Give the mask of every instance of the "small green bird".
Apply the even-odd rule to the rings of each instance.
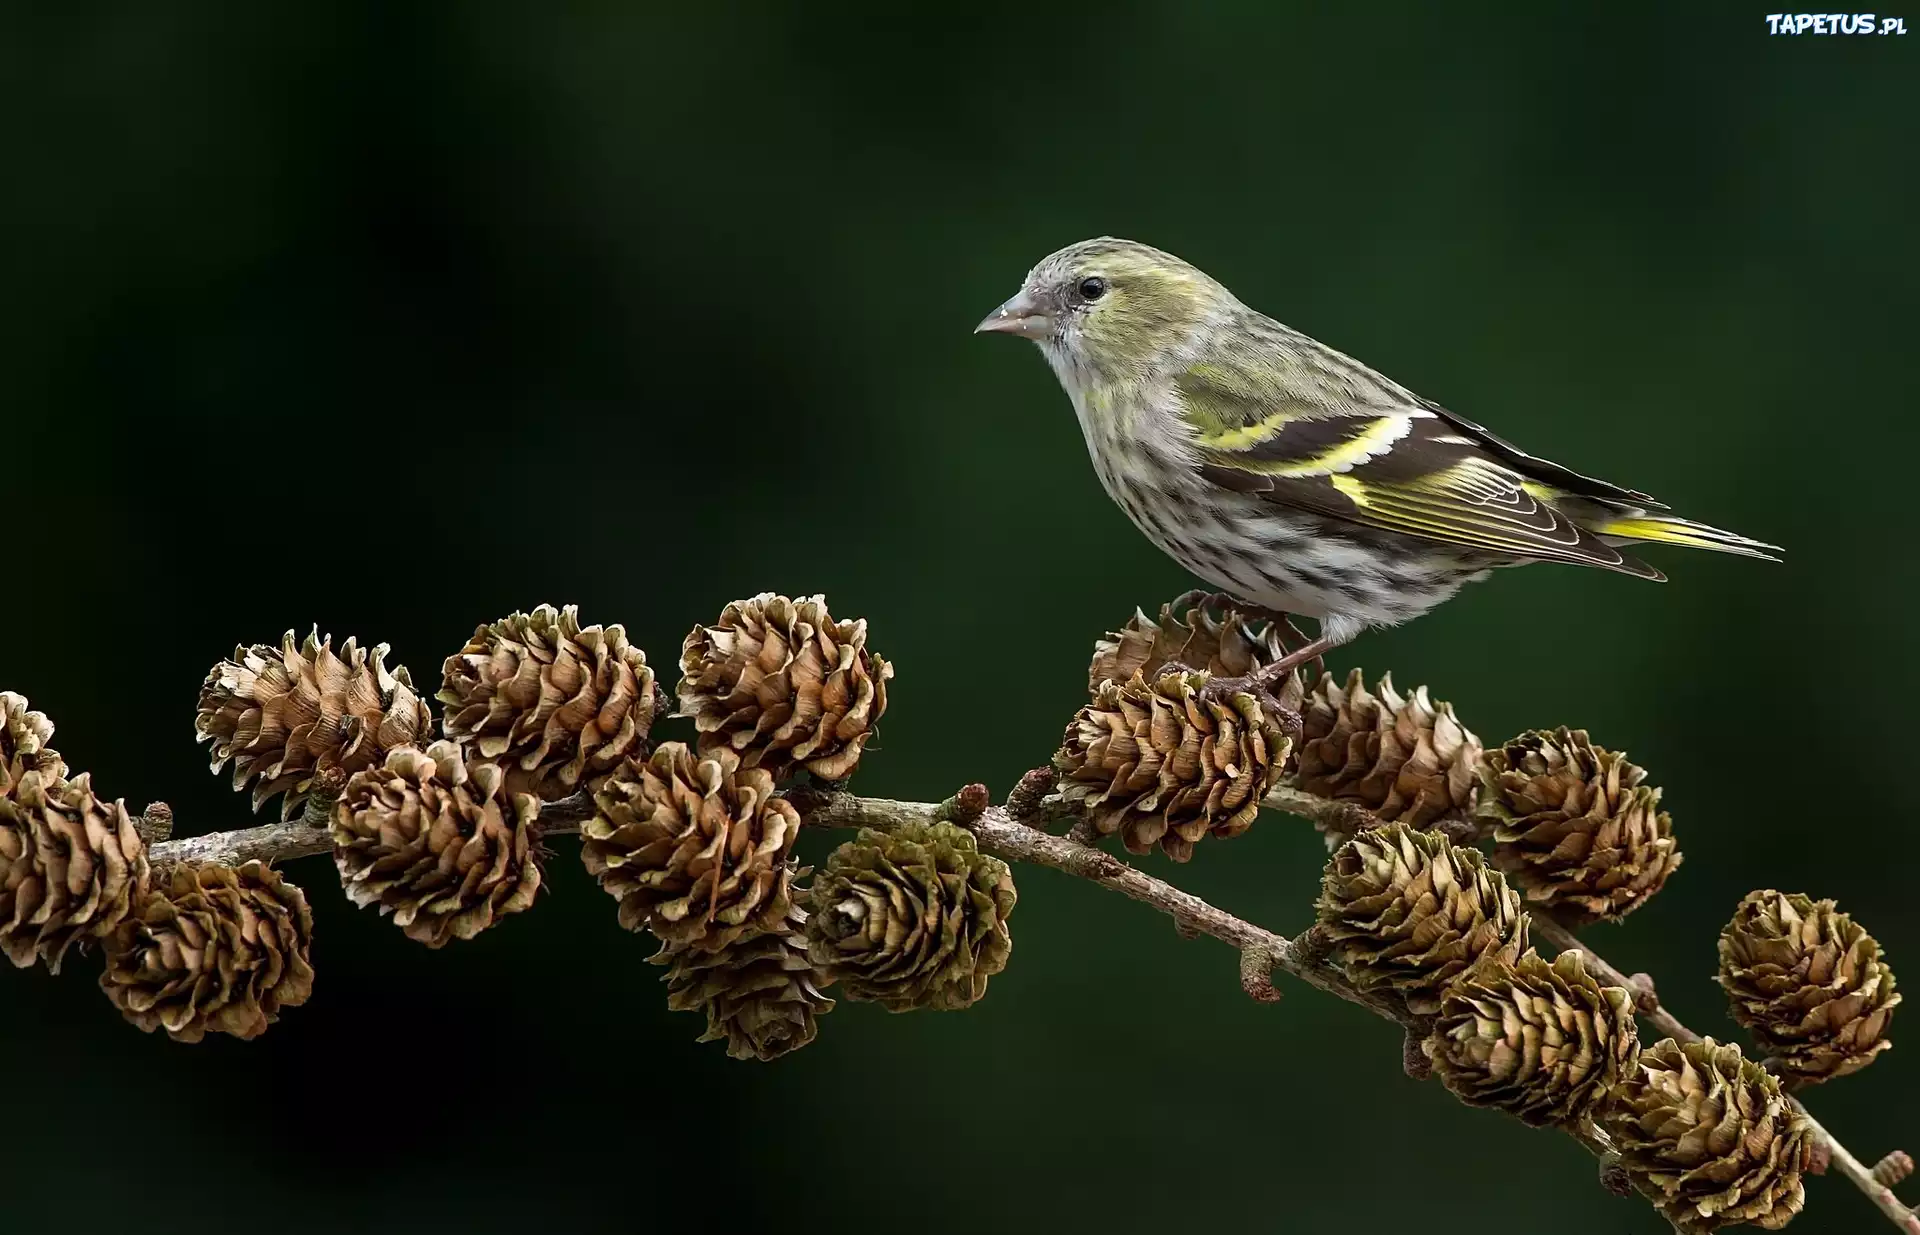
[[[1261,685],[1376,626],[1398,624],[1425,613],[1498,566],[1565,561],[1662,581],[1661,572],[1619,550],[1638,543],[1678,544],[1773,560],[1774,546],[1663,513],[1667,508],[1645,494],[1585,476],[1528,454],[1484,428],[1411,392],[1358,361],[1249,308],[1213,278],[1177,257],[1137,242],[1101,237],[1071,245],[1039,262],[1018,292],[976,328],[1034,339],[1072,401],[1102,486],[1150,540],[1201,579],[1267,611],[1318,618],[1319,636],[1261,674]]]

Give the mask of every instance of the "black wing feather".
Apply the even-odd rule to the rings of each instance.
[[[1567,492],[1613,505],[1644,511],[1668,510],[1668,506],[1644,493],[1606,482],[1529,454],[1486,428],[1431,401],[1416,397],[1420,405],[1464,433],[1474,438],[1491,453],[1523,474]]]

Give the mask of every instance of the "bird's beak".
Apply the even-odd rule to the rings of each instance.
[[[1037,340],[1050,336],[1055,323],[1037,297],[1023,289],[1019,294],[1008,300],[985,319],[976,327],[975,333],[1005,333]]]

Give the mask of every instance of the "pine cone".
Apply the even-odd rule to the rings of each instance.
[[[795,600],[769,592],[729,604],[714,627],[696,626],[683,643],[678,714],[695,720],[702,750],[724,748],[736,753],[745,767],[764,767],[780,778],[801,767],[820,780],[835,781],[852,775],[886,705],[886,682],[894,675],[892,666],[866,649],[866,620],[835,621],[819,595]]]
[[[910,825],[887,833],[866,829],[834,851],[811,891],[812,915],[807,924],[811,960],[853,1000],[876,1002],[891,1011],[962,1009],[983,997],[990,977],[1005,968],[1013,944],[1006,920],[1016,905],[1012,873],[1003,861],[979,852],[971,832],[943,821],[930,825]]]
[[[1485,956],[1513,963],[1526,948],[1528,918],[1500,873],[1488,869],[1479,850],[1454,846],[1440,836],[1395,823],[1359,833],[1334,853],[1325,870],[1316,931],[1332,944],[1332,952],[1358,989],[1396,996],[1416,1016],[1439,1012],[1443,992],[1456,977]]]
[[[64,953],[76,942],[102,938],[135,909],[148,887],[150,876],[145,847],[121,801],[103,802],[94,796],[88,774],[61,781],[46,768],[24,773],[10,795],[0,795],[0,946],[16,966],[27,967],[40,957],[57,974]]]
[[[1639,1052],[1632,992],[1620,987],[1604,987],[1586,972],[1581,952],[1563,952],[1550,964],[1531,949],[1512,965],[1497,959],[1469,971],[1447,989],[1428,1046],[1437,1076],[1467,1104],[1506,1110],[1530,1126],[1579,1125],[1631,1068]]]
[[[726,1041],[729,1057],[768,1061],[811,1043],[817,1032],[817,1017],[833,1009],[835,1001],[821,994],[822,978],[809,959],[804,925],[808,916],[796,905],[780,929],[745,935],[719,951],[707,952],[666,943],[650,961],[667,966],[668,1005],[671,1010],[705,1012],[708,1028],[697,1041]]]
[[[1476,816],[1493,830],[1495,863],[1525,891],[1528,900],[1547,906],[1556,917],[1572,925],[1623,918],[1658,892],[1683,859],[1672,836],[1670,816],[1658,809],[1660,790],[1642,784],[1646,772],[1620,755],[1592,744],[1585,731],[1561,729],[1529,732],[1484,755],[1480,770],[1482,790]]]
[[[541,884],[537,818],[540,803],[532,794],[508,794],[502,767],[486,761],[465,762],[463,748],[442,740],[423,751],[406,746],[389,754],[383,767],[363,770],[350,780],[335,807],[331,827],[335,861],[349,899],[361,907],[376,905],[412,938],[435,949],[454,939],[469,939],[501,918],[530,907]]]
[[[486,758],[505,762],[518,774],[509,779],[509,789],[553,800],[599,784],[626,758],[645,759],[649,733],[660,709],[659,692],[643,652],[630,644],[622,625],[580,627],[576,606],[542,606],[479,627],[461,651],[445,660],[438,699],[446,705],[443,726],[446,737],[474,747]]]
[[[405,667],[385,668],[386,643],[364,651],[350,637],[335,655],[330,639],[311,634],[297,647],[289,630],[277,650],[264,644],[236,648],[233,659],[214,666],[201,688],[196,719],[197,740],[211,743],[211,768],[217,773],[231,759],[236,791],[255,781],[251,799],[256,812],[273,794],[284,793],[283,818],[292,818],[313,790],[316,774],[324,768],[344,778],[382,761],[389,751],[415,742],[431,732],[432,718],[426,702],[416,694]]]
[[[138,914],[118,925],[108,942],[108,965],[100,980],[103,989],[127,1019],[147,1033],[162,1027],[176,1041],[197,1042],[209,1031],[252,1039],[278,1019],[279,1009],[303,1004],[310,995],[313,975],[309,957],[313,921],[303,891],[257,860],[237,869],[216,863],[180,863],[167,868],[164,884],[148,894]]]
[[[1246,676],[1282,658],[1286,653],[1277,623],[1251,618],[1224,594],[1192,590],[1161,607],[1157,622],[1138,609],[1126,626],[1096,643],[1089,669],[1089,691],[1096,694],[1104,681],[1126,683],[1137,673],[1151,681],[1170,663],[1224,677]]]
[[[1444,817],[1461,815],[1470,809],[1482,747],[1479,739],[1458,720],[1450,703],[1433,703],[1423,685],[1404,698],[1394,689],[1390,673],[1380,677],[1377,693],[1368,690],[1361,670],[1355,668],[1342,688],[1330,675],[1322,675],[1300,709],[1303,727],[1295,778],[1298,788],[1318,796],[1360,803],[1383,821],[1423,828]],[[1344,838],[1329,836],[1330,844]]]
[[[1148,853],[1156,841],[1174,861],[1187,861],[1196,842],[1208,834],[1227,838],[1247,831],[1284,768],[1291,745],[1277,721],[1252,693],[1239,693],[1224,701],[1204,697],[1208,674],[1174,674],[1149,682],[1138,674],[1125,684],[1103,681],[1090,703],[1075,715],[1054,758],[1064,802],[1081,808],[1103,836],[1119,832],[1129,852]]]
[[[619,900],[619,921],[630,930],[648,929],[665,941],[707,951],[721,950],[747,933],[779,929],[791,906],[792,849],[800,827],[799,813],[774,791],[773,777],[763,768],[742,767],[736,755],[723,748],[696,754],[682,743],[663,743],[645,764],[625,763],[595,795],[596,814],[583,825],[583,861],[605,891]]]
[[[1749,1029],[1772,1068],[1790,1084],[1809,1084],[1858,1071],[1891,1045],[1886,1036],[1895,1006],[1900,1002],[1892,970],[1882,959],[1878,943],[1831,901],[1768,890],[1748,893],[1719,938],[1719,981],[1728,993],[1735,1020]]]
[[[1669,1037],[1642,1051],[1626,1079],[1614,1089],[1603,1122],[1631,1179],[1682,1231],[1703,1232],[1745,1223],[1778,1230],[1799,1212],[1803,1202],[1802,1173],[1809,1164],[1813,1141],[1806,1120],[1793,1109],[1775,1077],[1744,1057],[1737,1046],[1719,1044],[1710,1038],[1682,1046]]]
[[[12,692],[0,692],[0,796],[8,796],[26,773],[38,770],[48,782],[66,778],[67,767],[49,744],[55,728],[43,713],[29,710],[27,698]]]

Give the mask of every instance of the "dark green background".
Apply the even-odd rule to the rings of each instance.
[[[1712,9],[1072,4],[699,8],[174,3],[11,7],[0,35],[0,287],[6,602],[0,609],[0,680],[55,716],[66,756],[112,794],[173,802],[187,831],[244,826],[246,805],[205,773],[188,712],[209,663],[294,625],[386,641],[424,683],[478,621],[543,601],[576,602],[671,665],[685,629],[753,591],[824,592],[898,667],[890,712],[858,783],[868,793],[935,798],[974,778],[1002,789],[1053,749],[1096,634],[1189,585],[1100,495],[1068,406],[1031,346],[968,333],[1044,253],[1093,233],[1134,236],[1190,257],[1261,307],[1536,450],[1790,550],[1786,566],[1656,550],[1669,586],[1553,566],[1504,574],[1408,629],[1367,635],[1335,660],[1430,683],[1489,742],[1531,725],[1572,723],[1633,754],[1665,788],[1688,861],[1665,896],[1597,941],[1701,1031],[1731,1033],[1712,983],[1714,933],[1744,890],[1769,885],[1840,897],[1905,965],[1920,965],[1915,889],[1912,421],[1920,39],[1768,38],[1759,4]],[[1650,1210],[1603,1194],[1582,1151],[1403,1078],[1392,1028],[1294,983],[1278,1007],[1239,994],[1232,954],[1090,885],[1023,869],[1015,962],[972,1012],[898,1017],[843,1003],[812,1048],[769,1067],[731,1062],[678,1013],[563,839],[538,911],[436,954],[340,898],[324,860],[294,865],[318,912],[317,994],[259,1042],[179,1046],[125,1027],[93,986],[92,967],[0,974],[9,1229],[182,1231],[264,1220],[281,1233],[821,1229],[1657,1232]],[[1242,840],[1202,844],[1182,883],[1279,931],[1305,924],[1322,854],[1305,823],[1273,815]],[[1920,1138],[1912,1045],[1815,1097],[1817,1111],[1865,1157]],[[1867,1203],[1835,1180],[1816,1181],[1799,1232],[1872,1230]]]

